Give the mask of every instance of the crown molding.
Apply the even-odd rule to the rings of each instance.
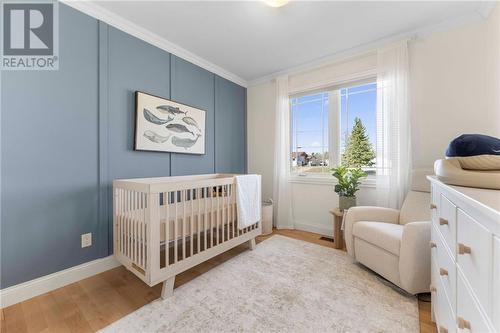
[[[490,15],[494,9],[497,4],[497,1],[493,1],[489,0],[491,1],[481,1],[477,10],[476,10],[478,13],[483,19],[487,19]]]
[[[102,7],[95,3],[87,1],[69,0],[61,0],[59,1],[75,9],[99,20],[140,39],[146,42],[181,58],[205,69],[213,73],[244,87],[248,87],[248,82],[244,79],[233,73],[222,68],[203,58],[198,56],[191,52],[171,42],[148,30]]]
[[[425,38],[432,34],[447,31],[471,23],[485,21],[489,16],[495,7],[496,2],[492,1],[481,1],[476,10],[467,14],[437,23],[389,36],[367,43],[362,44],[346,50],[340,51],[304,64],[273,73],[248,81],[248,87],[254,86],[269,82],[281,75],[294,75],[336,63],[349,60],[372,52],[376,52],[377,49],[391,43],[401,40],[406,39],[410,41]]]
[[[470,23],[487,19],[497,4],[497,1],[480,1],[476,10],[465,15],[401,33],[389,36],[367,43],[361,44],[352,48],[334,53],[303,64],[279,71],[248,81],[229,71],[208,61],[146,29],[92,2],[73,0],[59,0],[63,3],[140,39],[177,56],[244,87],[249,87],[269,82],[281,75],[292,75],[319,68],[330,64],[347,60],[373,52],[378,48],[396,41],[404,39],[412,40],[426,37],[434,33],[446,31]]]

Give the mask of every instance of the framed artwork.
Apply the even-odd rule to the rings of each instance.
[[[155,151],[194,154],[205,154],[205,130],[206,112],[200,109],[142,92],[135,91],[136,105],[135,150]]]

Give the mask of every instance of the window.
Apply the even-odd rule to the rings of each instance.
[[[375,174],[376,117],[377,93],[376,83],[370,82],[350,86],[348,85],[303,96],[291,97],[291,165],[293,174],[324,174],[329,173],[330,168],[341,163],[354,167],[360,167],[370,174]]]

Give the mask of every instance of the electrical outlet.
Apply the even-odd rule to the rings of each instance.
[[[81,237],[81,246],[82,248],[91,246],[92,244],[92,233],[88,233],[86,234],[82,234]]]

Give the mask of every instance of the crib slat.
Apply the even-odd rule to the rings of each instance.
[[[177,191],[174,192],[174,201],[175,209],[174,228],[174,263],[177,263],[178,259],[178,240],[177,242],[178,234],[178,208]]]
[[[223,242],[227,241],[227,237],[226,233],[229,227],[227,224],[227,187],[225,184],[222,191],[222,242]]]
[[[221,242],[222,244],[225,240],[225,236],[224,215],[224,194],[225,186],[221,186],[221,193],[220,197],[221,205],[220,213],[221,227]]]
[[[126,193],[126,217],[126,227],[125,225],[126,231],[126,236],[125,240],[126,244],[126,255],[128,259],[129,257],[129,248],[130,250],[129,244],[130,246],[129,239],[129,220],[130,200],[130,191],[127,190]]]
[[[236,236],[236,226],[234,216],[234,210],[233,212],[234,204],[233,205],[234,198],[234,194],[233,192],[234,188],[232,184],[230,186],[231,191],[230,206],[230,211],[232,227],[232,237],[235,238]]]
[[[149,215],[147,219],[148,221],[148,229],[147,231],[149,236],[148,243],[148,254],[147,252],[148,264],[147,271],[149,271],[150,276],[156,276],[160,269],[160,253],[159,249],[160,245],[160,206],[159,193],[149,193],[148,198],[148,207]]]
[[[115,211],[114,220],[116,224],[116,228],[115,232],[114,237],[113,237],[116,243],[116,247],[115,252],[121,253],[120,244],[120,239],[119,234],[120,236],[120,229],[119,231],[120,225],[120,214],[121,216],[120,207],[120,197],[119,192],[120,194],[120,190],[119,188],[115,188],[114,190],[115,194],[114,198],[115,202]]]
[[[141,213],[142,213],[141,206],[141,192],[137,192],[137,202],[136,223],[136,264],[140,266],[140,249],[142,241],[140,237],[140,233]]]
[[[121,227],[120,228],[121,245],[122,249],[121,251],[122,255],[125,254],[125,215],[127,211],[126,212],[125,201],[125,191],[126,190],[122,189],[120,194],[121,198],[120,199],[121,203],[120,222]]]
[[[197,221],[197,253],[200,253],[200,242],[201,232],[200,228],[201,218],[200,212],[201,214],[201,206],[200,208],[201,203],[200,188],[197,188],[196,191],[197,204],[198,208]]]
[[[136,216],[137,212],[136,202],[137,198],[137,192],[135,191],[133,192],[132,213],[132,246],[133,244],[132,259],[135,264],[136,262],[136,244],[137,240],[136,235],[136,230],[137,220]]]
[[[145,266],[145,261],[144,257],[145,251],[145,247],[146,241],[144,229],[145,215],[145,194],[141,192],[141,213],[140,234],[140,239],[142,240],[141,245],[140,265],[144,270]]]
[[[117,195],[116,199],[117,205],[117,216],[116,214],[118,228],[117,233],[114,238],[118,239],[117,240],[117,248],[120,255],[122,251],[121,246],[121,218],[122,214],[121,205],[121,189],[117,187],[116,191]]]
[[[129,245],[129,258],[133,261],[133,235],[133,196],[134,192],[132,191],[128,191],[130,192],[129,199],[129,231],[128,235]]]
[[[169,223],[170,225],[169,218],[169,193],[171,192],[164,192],[164,203],[166,212],[165,213],[166,216],[165,221],[165,267],[169,267]]]
[[[211,247],[215,246],[214,245],[214,236],[213,232],[214,216],[214,187],[210,187],[211,197],[211,212],[210,227],[210,231]]]
[[[190,256],[193,256],[193,251],[194,233],[194,224],[193,220],[194,216],[194,208],[193,203],[194,197],[193,199],[194,189],[190,189],[189,191],[190,195],[190,205],[191,209],[190,224]]]
[[[134,241],[133,237],[134,219],[134,197],[135,193],[134,191],[130,191],[130,206],[129,215],[130,213],[129,237],[130,251],[129,258],[130,258],[133,263],[134,261]]]
[[[208,215],[207,209],[208,193],[207,188],[205,188],[203,189],[204,193],[204,206],[203,225],[204,243],[204,250],[207,250],[207,225],[208,227],[207,218],[207,213]]]
[[[230,230],[229,211],[229,185],[227,185],[226,188],[226,206],[225,210],[226,218],[226,240],[229,240],[230,238]]]
[[[127,215],[126,197],[127,193],[125,189],[122,192],[122,235],[121,233],[122,239],[122,253],[125,257],[126,255],[126,222],[127,218],[126,213]]]
[[[183,261],[186,257],[186,232],[186,190],[182,190],[182,194],[181,199],[183,204],[183,208],[182,227],[182,259]]]
[[[133,230],[134,234],[133,241],[134,239],[134,262],[137,263],[138,261],[138,250],[139,240],[137,234],[138,236],[138,229],[139,215],[138,217],[139,211],[139,194],[138,192],[134,192],[134,226]]]
[[[216,245],[220,244],[219,240],[220,216],[219,207],[220,199],[219,190],[219,186],[217,186],[216,189],[216,209],[215,213],[216,221],[215,219],[216,226],[215,231],[216,229]]]

